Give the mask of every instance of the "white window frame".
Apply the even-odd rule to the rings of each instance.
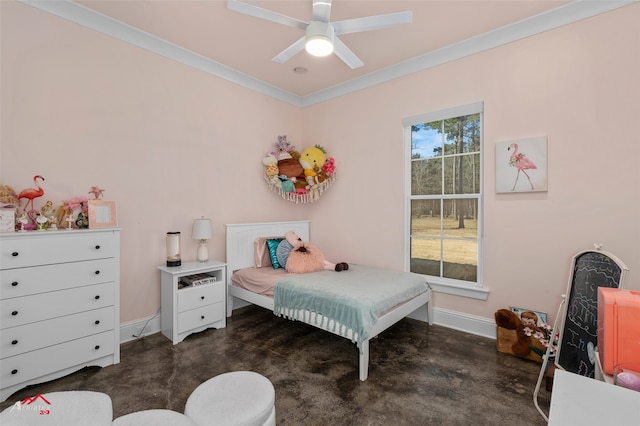
[[[480,151],[480,192],[478,196],[478,251],[477,282],[466,282],[441,277],[429,276],[428,282],[431,288],[435,291],[477,299],[486,300],[489,292],[483,285],[483,249],[484,185],[484,159],[485,149],[483,136],[484,132],[484,106],[482,101],[432,112],[408,117],[403,120],[404,136],[405,182],[405,218],[404,231],[405,239],[404,250],[405,270],[410,271],[411,241],[411,174],[412,134],[411,129],[413,125],[480,113],[481,130]],[[464,197],[462,193],[456,195]]]

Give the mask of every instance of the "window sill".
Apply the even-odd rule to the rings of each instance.
[[[471,285],[466,285],[449,282],[445,282],[441,280],[434,279],[434,277],[427,277],[428,283],[431,289],[436,292],[444,293],[459,296],[482,300],[486,300],[488,298],[489,290],[485,288]]]

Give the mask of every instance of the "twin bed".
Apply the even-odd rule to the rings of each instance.
[[[359,378],[363,381],[367,379],[369,359],[369,340],[374,337],[424,305],[427,309],[429,323],[432,324],[432,310],[430,302],[430,290],[425,278],[421,275],[374,268],[351,264],[349,270],[341,272],[325,271],[303,274],[288,274],[282,269],[275,269],[270,265],[255,266],[263,262],[256,259],[256,241],[271,237],[283,236],[287,231],[294,231],[305,241],[309,241],[309,221],[278,222],[226,225],[227,293],[228,297],[227,316],[231,316],[234,297],[273,311],[277,315],[293,320],[300,321],[351,340],[359,347]]]

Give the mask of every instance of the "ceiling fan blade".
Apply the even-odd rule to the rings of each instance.
[[[331,9],[331,0],[313,0],[313,21],[329,22]]]
[[[403,11],[405,12],[400,12],[352,19],[334,22],[332,22],[336,35],[368,31],[382,29],[401,24],[410,23],[412,22],[412,11]]]
[[[227,8],[230,10],[276,23],[300,29],[304,31],[307,27],[308,23],[278,13],[236,0],[227,0]]]
[[[303,37],[298,40],[285,49],[271,60],[278,63],[283,63],[287,61],[304,49],[305,43],[305,37]]]
[[[362,61],[336,36],[334,39],[334,53],[344,62],[352,69],[358,68],[364,65]]]

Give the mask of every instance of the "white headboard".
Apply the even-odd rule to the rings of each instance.
[[[226,249],[227,277],[230,277],[234,271],[242,268],[246,268],[255,266],[254,252],[254,242],[257,238],[262,237],[282,236],[289,231],[294,231],[305,241],[309,241],[309,220],[303,221],[275,222],[256,223],[226,224]]]

